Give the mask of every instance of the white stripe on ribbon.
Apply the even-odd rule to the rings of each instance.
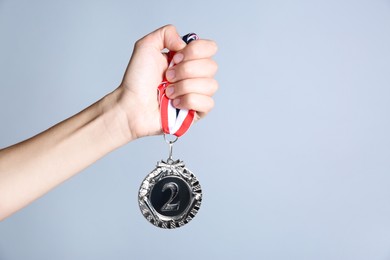
[[[188,110],[186,109],[180,109],[178,115],[175,114],[177,114],[177,110],[172,104],[172,100],[169,100],[168,105],[168,120],[169,130],[170,134],[174,134],[178,131],[186,117],[188,113]]]

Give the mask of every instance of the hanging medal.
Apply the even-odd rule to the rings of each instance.
[[[200,207],[202,198],[202,191],[199,182],[195,176],[190,170],[186,168],[184,162],[180,160],[174,160],[172,156],[173,145],[190,127],[194,119],[195,111],[175,108],[172,104],[172,101],[165,94],[166,89],[170,84],[165,78],[158,87],[158,94],[162,127],[164,134],[164,140],[169,144],[169,155],[166,161],[162,160],[158,162],[156,167],[143,181],[140,188],[138,197],[140,210],[146,219],[151,223],[157,227],[171,229],[183,226],[189,222],[197,213]],[[186,35],[182,38],[187,44],[194,40],[198,39],[197,34],[191,33]],[[174,52],[168,52],[168,62],[169,66],[174,66],[171,62]],[[175,136],[173,140],[169,140],[168,135]]]

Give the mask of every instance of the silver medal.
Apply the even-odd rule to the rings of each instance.
[[[171,229],[180,227],[188,223],[197,213],[200,207],[202,198],[202,191],[199,182],[195,176],[190,170],[186,168],[184,162],[180,160],[172,160],[172,152],[173,144],[177,139],[173,141],[168,141],[164,135],[165,139],[169,145],[169,156],[167,160],[158,162],[156,167],[151,173],[146,176],[141,185],[138,196],[140,209],[145,218],[151,223],[158,227]]]

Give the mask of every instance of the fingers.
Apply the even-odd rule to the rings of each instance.
[[[211,78],[197,78],[195,79],[188,79],[180,81],[174,84],[169,85],[166,90],[166,94],[168,98],[173,99],[191,93],[195,93],[210,96],[214,95],[218,88],[218,83],[215,79]]]
[[[180,62],[199,59],[205,59],[210,58],[214,55],[216,54],[218,48],[215,42],[210,40],[196,40],[198,41],[193,41],[189,44],[182,50],[176,53],[173,57],[171,65],[179,64]]]
[[[213,77],[217,70],[217,65],[211,58],[217,51],[217,46],[215,42],[210,40],[197,40],[190,43],[183,49],[175,54],[170,65],[168,70],[166,72],[166,77],[171,83],[190,78]]]
[[[218,68],[217,63],[210,58],[217,52],[217,46],[215,42],[210,40],[200,40],[194,41],[187,45],[182,40],[177,32],[175,27],[171,25],[167,25],[156,30],[136,42],[135,49],[144,49],[146,46],[148,52],[152,48],[160,52],[165,48],[176,53],[173,58],[173,62],[166,72],[166,77],[168,81],[172,83],[166,91],[167,96],[173,100],[173,104],[176,108],[193,110],[197,112],[197,117],[203,117],[213,108],[214,104],[212,96],[217,90],[219,84],[213,78]]]
[[[199,118],[203,118],[214,106],[214,102],[211,96],[218,90],[218,83],[215,79],[209,78],[198,78],[196,79],[187,79],[170,85],[166,90],[166,94],[168,98],[173,99],[173,105],[177,108],[182,109],[186,109],[195,110]]]
[[[166,73],[167,80],[172,83],[182,80],[186,79],[195,78],[212,78],[216,74],[218,67],[216,62],[211,59],[199,59],[195,60],[186,61],[182,62],[173,67],[169,68]]]
[[[185,95],[177,98],[173,100],[173,104],[176,108],[183,109],[195,110],[198,114],[198,116],[202,118],[203,117],[214,107],[214,100],[209,96],[195,93],[192,93]]]
[[[217,46],[214,41],[206,40],[198,40],[192,42],[175,54],[169,68],[166,72],[166,77],[169,82],[172,83],[166,90],[166,95],[171,99],[173,99],[173,104],[176,108],[183,109],[195,110],[197,115],[197,119],[204,117],[213,108],[214,104],[212,96],[218,89],[218,84],[214,77],[217,71],[218,67],[216,62],[212,60],[212,56],[217,52]]]
[[[216,43],[215,42],[211,40],[207,40],[199,39],[200,40],[193,41],[189,44],[182,50],[180,52],[176,53],[176,55],[181,54],[184,56],[184,61],[191,60],[209,58],[215,55],[217,51],[218,48]]]
[[[185,43],[177,32],[175,27],[172,25],[167,25],[160,28],[145,36],[139,40],[135,44],[135,49],[146,47],[150,47],[154,48],[159,51],[164,50],[162,49],[166,48],[173,51],[179,51],[186,47]]]

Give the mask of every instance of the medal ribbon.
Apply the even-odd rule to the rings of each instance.
[[[160,107],[160,113],[163,132],[166,134],[170,134],[174,135],[178,137],[182,136],[190,127],[194,119],[195,113],[196,112],[192,110],[180,109],[175,108],[172,104],[172,100],[167,97],[165,93],[166,88],[171,84],[165,77],[158,87],[158,96]],[[194,40],[200,39],[195,33],[191,33],[182,37],[183,41],[187,43],[187,44]],[[172,60],[175,53],[170,51],[168,54],[168,60],[169,68],[175,65]]]

